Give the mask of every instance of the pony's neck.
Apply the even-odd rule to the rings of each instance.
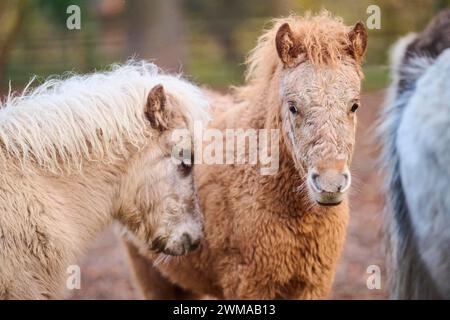
[[[67,234],[67,239],[71,239],[69,245],[74,244],[78,247],[72,250],[78,254],[83,252],[95,238],[113,222],[114,216],[118,209],[118,195],[122,178],[122,174],[120,170],[120,165],[113,163],[108,164],[96,162],[86,163],[82,173],[68,176],[62,176],[52,180],[51,187],[58,191],[62,198],[63,207],[55,219],[60,220],[60,225],[67,226],[67,230],[61,230]]]

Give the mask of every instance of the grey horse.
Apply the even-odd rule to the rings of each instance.
[[[386,171],[386,229],[391,270],[391,297],[395,299],[450,299],[450,48],[450,10],[446,10],[437,15],[421,33],[409,35],[397,42],[391,55],[393,82],[389,90],[386,107],[380,122],[383,149],[381,161]]]

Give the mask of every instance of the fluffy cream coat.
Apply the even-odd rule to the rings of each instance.
[[[180,246],[179,234],[187,233],[193,239],[200,238],[202,225],[191,177],[182,176],[170,159],[171,144],[169,139],[171,128],[188,127],[195,121],[205,121],[206,101],[196,87],[178,77],[161,74],[153,64],[142,62],[131,62],[121,66],[115,66],[108,72],[50,80],[32,91],[27,90],[19,96],[9,95],[0,112],[0,299],[37,299],[60,298],[64,295],[68,266],[76,264],[80,255],[90,244],[97,234],[116,219],[124,224],[133,236],[147,244],[147,248],[164,250],[155,246],[155,239],[172,249]],[[167,96],[166,110],[148,110],[148,97],[153,87],[162,84]],[[146,114],[166,122],[164,130],[152,127]]]

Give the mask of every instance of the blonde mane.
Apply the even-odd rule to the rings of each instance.
[[[275,44],[276,33],[282,24],[288,23],[295,36],[301,39],[308,61],[317,66],[337,64],[347,52],[350,42],[348,35],[351,28],[344,25],[342,19],[338,17],[333,17],[327,10],[322,10],[319,14],[313,15],[308,12],[303,16],[291,16],[272,20],[272,27],[265,32],[258,40],[256,47],[251,51],[246,62],[247,66],[246,77],[247,84],[253,86],[262,82],[266,82],[271,79],[278,66],[281,62],[278,56]]]
[[[144,146],[150,135],[149,124],[145,118],[144,109],[149,91],[157,84],[162,84],[167,93],[177,99],[182,114],[191,128],[194,121],[205,121],[207,117],[206,113],[207,103],[198,88],[180,77],[162,74],[154,64],[143,61],[130,61],[123,65],[113,65],[109,71],[83,75],[72,75],[64,79],[50,79],[33,90],[25,89],[23,93],[17,96],[9,94],[0,107],[0,162],[4,164],[9,162],[24,169],[41,168],[53,173],[81,169],[83,160],[99,160],[108,162],[117,157],[126,157],[130,145],[140,148]]]

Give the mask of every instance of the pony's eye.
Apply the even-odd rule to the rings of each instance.
[[[182,174],[182,176],[186,176],[190,174],[192,170],[192,163],[187,163],[183,160],[180,165],[180,167],[179,167]]]
[[[354,103],[351,108],[351,112],[354,112],[352,113],[356,112],[357,108],[358,110],[359,104],[358,103]]]
[[[294,115],[296,115],[298,112],[297,106],[296,106],[295,102],[291,101],[288,102],[289,111]]]
[[[181,166],[185,169],[191,168],[192,166],[192,164],[188,163],[187,164],[184,160],[181,162]]]

